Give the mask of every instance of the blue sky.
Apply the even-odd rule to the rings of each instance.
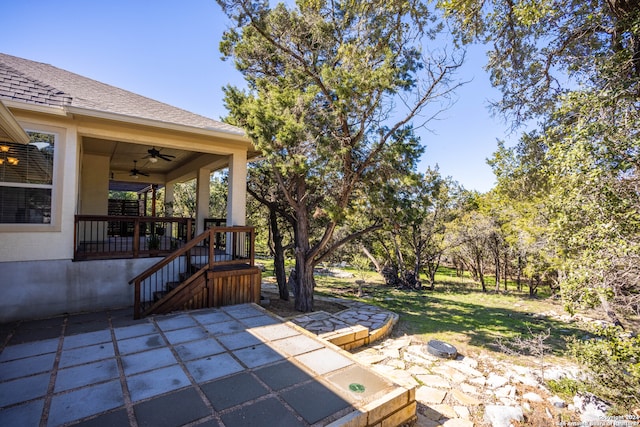
[[[98,1],[76,0],[5,0],[0,7],[0,22],[3,30],[0,39],[0,52],[50,64],[217,120],[225,116],[221,88],[227,84],[242,85],[243,79],[230,62],[222,62],[218,48],[221,35],[229,23],[214,0],[112,0]],[[493,186],[494,178],[486,159],[496,149],[496,139],[507,139],[507,125],[491,115],[487,107],[488,101],[498,99],[499,93],[490,87],[488,74],[481,67],[486,61],[482,48],[473,46],[467,54],[467,61],[458,74],[461,80],[472,81],[458,89],[456,104],[420,132],[421,140],[427,148],[419,169],[438,164],[442,175],[451,176],[466,188],[485,192]]]

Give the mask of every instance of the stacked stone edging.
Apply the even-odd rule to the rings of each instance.
[[[321,311],[296,316],[290,319],[293,323],[346,350],[352,350],[379,340],[388,335],[400,317],[395,313],[370,305],[361,302],[335,298],[328,298],[316,297],[319,299],[336,302],[347,307],[345,310],[332,314]]]

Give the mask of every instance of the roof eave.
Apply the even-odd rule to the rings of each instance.
[[[29,137],[17,121],[11,112],[4,103],[0,99],[0,140],[7,142],[16,142],[24,144],[28,144],[30,141]]]
[[[238,141],[251,145],[251,142],[244,133],[214,129],[210,129],[167,122],[108,112],[72,106],[65,106],[65,110],[70,114],[81,116],[122,122],[126,123],[153,127],[166,129],[176,131],[192,133],[220,138]]]

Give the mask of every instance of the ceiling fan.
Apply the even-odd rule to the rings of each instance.
[[[134,164],[134,168],[130,170],[130,176],[134,177],[136,179],[140,176],[144,176],[148,177],[150,175],[137,169],[137,160],[133,160]]]
[[[148,159],[149,159],[149,161],[153,163],[157,162],[158,158],[166,161],[170,161],[176,157],[173,155],[166,154],[162,154],[159,150],[155,149],[155,147],[152,147],[152,148],[148,150],[148,154],[143,158]]]

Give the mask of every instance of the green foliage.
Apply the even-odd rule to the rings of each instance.
[[[574,356],[582,363],[589,367],[589,378],[587,383],[592,387],[595,394],[616,404],[627,411],[640,404],[640,351],[640,337],[625,332],[617,327],[600,328],[595,331],[596,337],[583,341],[574,340],[570,348]]]
[[[151,234],[147,239],[147,243],[149,251],[150,250],[158,250],[160,247],[160,238],[159,236],[155,234]]]
[[[440,263],[441,258],[446,249],[445,237],[447,229],[446,224],[452,220],[459,190],[459,185],[449,178],[443,178],[437,169],[428,168],[423,174],[408,174],[399,178],[387,180],[378,187],[379,191],[373,194],[374,199],[373,204],[379,207],[380,214],[385,220],[385,227],[375,235],[377,241],[368,243],[379,258],[392,267],[393,272],[387,277],[391,284],[418,288],[421,284],[418,278],[425,268],[428,273],[429,286],[433,286],[433,277]]]
[[[351,256],[351,263],[352,267],[356,269],[360,280],[365,281],[368,276],[368,272],[370,271],[370,260],[365,256],[357,253]]]
[[[636,2],[550,0],[513,2],[505,1],[451,0],[438,3],[451,21],[462,43],[475,39],[492,43],[488,64],[493,84],[502,90],[502,100],[495,105],[517,127],[538,119],[538,129],[523,135],[516,146],[508,148],[501,143],[490,162],[498,179],[497,197],[512,213],[509,241],[524,262],[523,273],[560,287],[567,308],[573,310],[581,306],[601,306],[614,322],[621,316],[638,313],[640,302],[640,195],[638,188],[640,165],[640,104],[638,94],[640,84],[640,5]]]
[[[564,400],[571,401],[576,394],[580,392],[585,392],[589,390],[586,385],[578,380],[573,379],[566,377],[564,377],[557,380],[548,380],[546,383],[552,393],[557,395]]]
[[[291,215],[296,259],[294,286],[298,286],[296,308],[303,311],[312,310],[314,280],[312,274],[313,266],[330,256],[335,249],[379,226],[379,220],[366,197],[386,180],[412,171],[422,150],[414,131],[413,122],[430,103],[446,101],[453,87],[451,75],[460,64],[456,59],[444,56],[429,58],[422,51],[421,41],[431,36],[439,27],[424,3],[404,0],[358,2],[346,1],[300,1],[290,6],[245,0],[217,0],[224,12],[235,21],[236,27],[225,32],[219,48],[225,58],[233,59],[238,70],[242,71],[248,86],[243,90],[232,87],[225,88],[225,102],[229,112],[228,122],[243,127],[261,153],[270,175],[268,179],[288,206],[285,215]],[[356,213],[365,209],[374,214],[355,220]]]

